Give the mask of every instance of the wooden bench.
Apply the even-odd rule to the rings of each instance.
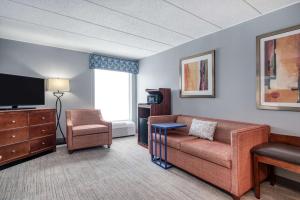
[[[253,164],[254,186],[255,194],[256,198],[260,199],[260,176],[259,171],[260,167],[260,163],[267,164],[269,168],[270,180],[271,185],[274,185],[276,180],[275,179],[274,168],[277,167],[285,169],[296,173],[300,173],[300,144],[296,146],[291,144],[290,142],[280,143],[279,144],[278,140],[273,143],[269,143],[257,146],[252,150],[253,156]],[[283,140],[279,142],[284,142]]]

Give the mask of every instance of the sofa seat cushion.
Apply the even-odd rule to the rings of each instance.
[[[174,132],[170,132],[172,133],[167,133],[167,146],[180,150],[181,144],[182,142],[187,141],[194,140],[198,138],[194,136],[189,136]],[[160,137],[158,132],[156,136],[156,140],[159,144],[160,140]],[[165,144],[164,136],[163,132],[161,136],[162,144]],[[153,132],[153,142],[155,139],[155,135]]]
[[[210,141],[202,139],[195,139],[197,140],[186,141],[181,143],[181,151],[208,161],[218,164],[227,168],[231,168],[231,146],[227,144],[215,141]]]
[[[104,125],[98,124],[92,124],[88,125],[85,125],[75,126],[72,128],[73,132],[73,135],[76,136],[86,135],[99,133],[103,133],[108,132],[108,127]]]

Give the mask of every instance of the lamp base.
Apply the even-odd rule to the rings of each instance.
[[[62,105],[61,98],[64,94],[63,92],[54,92],[53,95],[57,98],[56,103],[56,115],[57,119],[56,130],[59,129],[59,131],[60,131],[64,141],[65,144],[66,142],[66,140],[63,132],[61,126],[60,121],[62,109]]]
[[[62,145],[66,144],[66,142],[64,138],[57,138],[56,141],[56,145]]]

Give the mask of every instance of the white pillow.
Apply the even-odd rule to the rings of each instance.
[[[193,118],[192,123],[189,131],[189,135],[197,136],[197,137],[210,140],[211,141],[213,141],[213,139],[215,131],[217,124],[217,122],[205,121],[194,119]]]

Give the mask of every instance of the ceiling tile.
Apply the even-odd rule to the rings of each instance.
[[[286,7],[293,4],[300,2],[299,0],[245,0],[248,2],[253,6],[258,9],[258,10],[264,14],[281,8]]]
[[[111,0],[86,0],[112,9],[117,10],[128,15],[133,16],[146,21],[169,29],[195,38],[217,31],[219,28],[204,21],[196,17],[169,4],[164,1],[160,0]]]
[[[192,40],[254,18],[263,14],[285,7],[294,3],[300,2],[299,0],[188,0],[78,0],[1,0],[0,13],[0,37],[15,40],[88,52],[96,52],[129,57],[132,58],[142,58],[174,47]]]
[[[248,20],[256,17],[260,15],[258,12],[242,0],[221,0],[223,1],[217,0],[188,0],[190,1],[182,0],[167,0],[165,1],[176,5],[204,19],[224,28],[229,27]]]
[[[139,37],[144,38],[173,46],[184,43],[190,40],[190,38],[162,28],[142,21],[135,18],[124,15],[102,7],[96,5],[87,1],[81,0],[18,0],[14,0],[14,2],[18,2],[22,4],[33,6],[38,8],[63,15],[72,17],[74,19],[79,19],[83,20],[88,23],[99,25],[110,30],[114,30]]]
[[[111,55],[122,56],[130,58],[139,59],[153,54],[155,53],[140,49],[134,48],[113,43],[94,39],[62,31],[50,29],[43,27],[25,23],[0,17],[0,38],[8,39],[37,44],[79,51],[91,53],[94,52]]]
[[[156,52],[164,50],[171,47],[171,46],[164,44],[141,38],[115,31],[91,24],[86,23],[62,16],[47,12],[37,9],[30,7],[28,7],[8,1],[2,0],[2,4],[0,10],[1,15],[14,19],[32,23],[63,31],[64,30],[76,34],[84,35],[99,40],[111,41],[112,42],[142,49]]]

